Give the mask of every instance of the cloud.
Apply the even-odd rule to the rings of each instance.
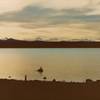
[[[88,2],[88,0],[43,0],[45,1],[40,4],[40,5],[47,8],[51,8],[60,10],[61,9],[65,9],[78,8],[84,7]]]
[[[29,26],[25,26],[23,28],[19,26],[26,25],[24,24],[26,23],[7,23],[9,24],[2,22],[0,27],[0,37],[4,38],[5,37],[20,39],[33,40],[39,38],[43,39],[44,40],[61,40],[59,41],[64,40],[100,40],[100,35],[99,30],[100,32],[99,26],[100,28],[100,23],[96,23],[86,22],[82,23],[84,22],[72,23],[74,22],[60,24],[58,25],[49,25],[45,26],[47,25],[42,26],[42,27],[35,24],[31,24],[30,27],[31,28],[26,28],[30,26],[29,25],[30,24],[26,24],[27,25]],[[6,26],[6,30],[5,28]]]
[[[42,8],[38,6],[34,6],[30,5],[32,6],[28,6],[21,10],[16,12],[11,12],[5,13],[0,15],[0,21],[11,22],[30,23],[30,22],[33,23],[38,23],[42,24],[47,22],[47,24],[61,24],[65,22],[72,21],[100,21],[100,16],[98,15],[88,15],[86,14],[90,12],[93,10],[89,8],[81,9],[75,9],[73,8],[69,9],[57,10],[49,8]]]
[[[11,12],[5,13],[1,15],[0,16],[0,21],[6,21],[11,22],[9,21],[14,22],[12,21],[19,22],[26,22],[35,21],[37,18],[37,21],[40,19],[46,18],[48,15],[48,17],[53,14],[55,13],[55,11],[51,9],[46,9],[38,7],[32,6],[28,6],[23,9],[17,12]]]
[[[100,0],[38,0],[37,5],[37,6],[41,6],[41,7],[54,9],[58,10],[67,9],[92,9],[92,11],[87,14],[92,15],[99,14],[100,16]]]
[[[99,30],[100,31],[99,27],[100,25],[100,17],[99,12],[100,6],[99,8],[100,2],[100,0],[18,0],[8,0],[7,3],[9,2],[8,6],[7,4],[6,6],[4,1],[4,3],[3,8],[1,6],[0,10],[0,24],[1,24],[0,28],[0,32],[5,33],[5,35],[3,34],[4,35],[1,34],[0,36],[14,37],[22,39],[31,39],[40,37],[44,39],[63,39],[61,40],[68,39],[85,39],[98,40],[98,38],[100,38]],[[4,10],[1,10],[1,8],[3,9]],[[1,5],[3,3],[2,1]]]
[[[0,3],[0,13],[2,13],[14,11],[18,11],[24,9],[26,6],[31,5],[36,6],[42,8],[40,7],[44,8],[48,8],[58,10],[62,10],[66,9],[64,10],[73,9],[80,9],[78,10],[85,9],[90,9],[94,10],[88,13],[89,14],[100,14],[100,0],[1,0]]]
[[[8,12],[17,11],[18,11],[29,5],[33,4],[31,3],[36,3],[36,0],[0,0],[0,14]]]
[[[100,21],[100,15],[96,14],[98,15],[95,14],[97,10],[96,9],[96,5],[99,5],[99,0],[73,0],[75,1],[71,0],[36,0],[38,1],[34,0],[28,0],[30,1],[26,0],[16,0],[17,4],[16,5],[20,4],[20,5],[18,5],[22,7],[16,7],[14,4],[14,7],[17,9],[14,9],[11,11],[9,12],[4,13],[0,15],[0,21],[13,22],[22,22],[29,23],[27,22],[39,23],[43,22],[43,21],[48,23],[48,24],[52,23],[50,24],[58,24],[69,21]],[[16,11],[12,11],[15,10],[18,10],[15,12]],[[14,0],[13,1],[12,5],[14,2]],[[21,4],[22,4],[24,5],[22,6]],[[19,12],[18,9],[19,9],[20,9]],[[9,2],[8,4],[10,5]],[[54,7],[52,6],[55,5]]]

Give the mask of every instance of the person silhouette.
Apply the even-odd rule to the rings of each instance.
[[[8,78],[11,79],[11,76],[9,74]]]
[[[37,68],[37,72],[41,74],[44,72],[43,68],[41,66],[38,70]]]
[[[25,81],[27,81],[27,75],[25,75]]]

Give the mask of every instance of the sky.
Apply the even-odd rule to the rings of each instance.
[[[69,40],[83,40],[100,41],[100,0],[0,0],[0,38],[2,39],[7,38],[11,38],[25,40],[31,40],[38,39],[54,41],[64,40],[68,41]]]

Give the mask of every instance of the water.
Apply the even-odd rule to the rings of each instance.
[[[28,78],[33,80],[36,79],[42,79],[43,76],[45,76],[49,79],[47,80],[51,80],[54,78],[58,79],[56,80],[77,81],[83,81],[88,78],[90,78],[94,80],[100,79],[100,49],[93,48],[89,49],[83,48],[85,49],[77,48],[71,48],[53,49],[47,48],[49,49],[0,49],[0,78],[6,78],[10,75],[15,79],[24,79],[24,75],[27,74]],[[35,71],[41,66],[43,66],[44,70],[44,72],[42,76],[37,72]]]

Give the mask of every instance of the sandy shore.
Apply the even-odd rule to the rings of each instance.
[[[58,82],[36,81],[24,81],[8,80],[0,80],[0,100],[100,100],[100,84],[99,82],[83,83],[76,83]]]

